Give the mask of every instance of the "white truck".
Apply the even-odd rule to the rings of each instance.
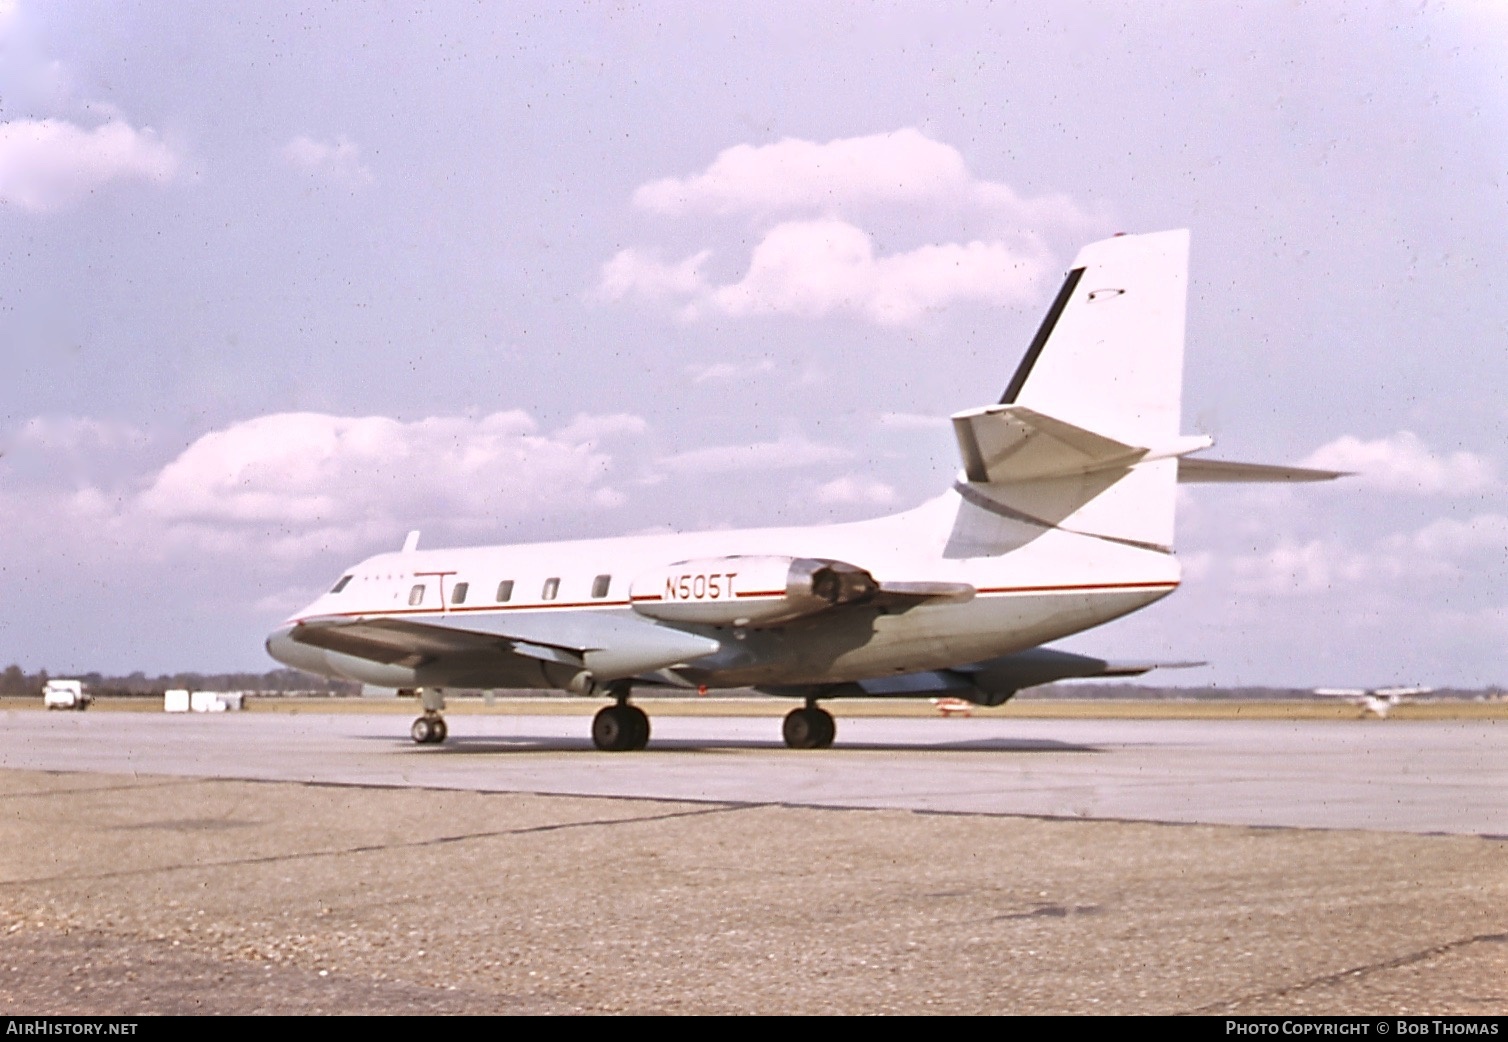
[[[50,710],[59,709],[86,710],[94,698],[84,690],[82,682],[77,680],[48,680],[45,685],[43,695],[45,707]]]

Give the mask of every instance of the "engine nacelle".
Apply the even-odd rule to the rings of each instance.
[[[878,584],[868,572],[849,564],[833,560],[774,556],[735,556],[678,562],[637,576],[629,587],[632,607],[640,613],[662,621],[757,628],[775,625],[841,605],[862,602],[878,591]]]

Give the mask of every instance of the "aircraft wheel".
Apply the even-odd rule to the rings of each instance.
[[[787,746],[794,749],[811,749],[820,747],[822,734],[821,723],[816,714],[809,708],[799,708],[790,712],[784,719],[782,730],[784,740]]]
[[[604,751],[627,751],[640,748],[647,742],[649,734],[648,718],[638,708],[624,704],[608,706],[599,711],[594,718],[592,726],[592,740],[597,749]]]
[[[817,726],[817,740],[813,748],[829,748],[834,742],[836,731],[836,725],[834,717],[827,711],[817,707],[810,707],[807,711]]]
[[[641,750],[645,748],[650,737],[651,727],[649,718],[643,710],[636,706],[625,704],[618,707],[621,713],[630,721],[632,733],[631,742],[627,747],[632,750]]]
[[[411,736],[414,742],[420,744],[437,744],[445,741],[448,734],[448,728],[442,717],[425,715],[416,719],[411,728]]]

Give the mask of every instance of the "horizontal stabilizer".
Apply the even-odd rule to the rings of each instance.
[[[1286,483],[1326,481],[1348,476],[1350,472],[1324,470],[1317,469],[1186,457],[1179,460],[1178,479],[1179,483]]]
[[[1209,447],[1208,437],[1181,437],[1159,446],[1133,446],[1020,405],[995,405],[954,414],[952,420],[966,476],[972,482],[1007,483],[1076,475],[1129,467],[1143,461],[1175,456]]]
[[[1019,406],[1003,405],[966,411],[951,417],[967,478],[975,482],[1008,482],[1095,471],[1109,467],[1130,465],[1146,454],[1146,450],[1111,439]]]

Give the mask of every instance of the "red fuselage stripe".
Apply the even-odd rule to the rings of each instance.
[[[430,608],[424,607],[330,613],[322,613],[317,617],[352,618],[375,616],[458,614],[484,612],[557,610],[589,608],[624,607],[632,606],[629,600],[604,600],[583,602],[540,602],[528,604],[500,604]],[[1180,585],[1175,581],[1158,581],[1154,582],[1050,585],[978,588],[977,595],[996,595],[1130,590],[1173,589]],[[632,598],[638,602],[664,600],[660,596]],[[762,596],[784,596],[782,591]]]

